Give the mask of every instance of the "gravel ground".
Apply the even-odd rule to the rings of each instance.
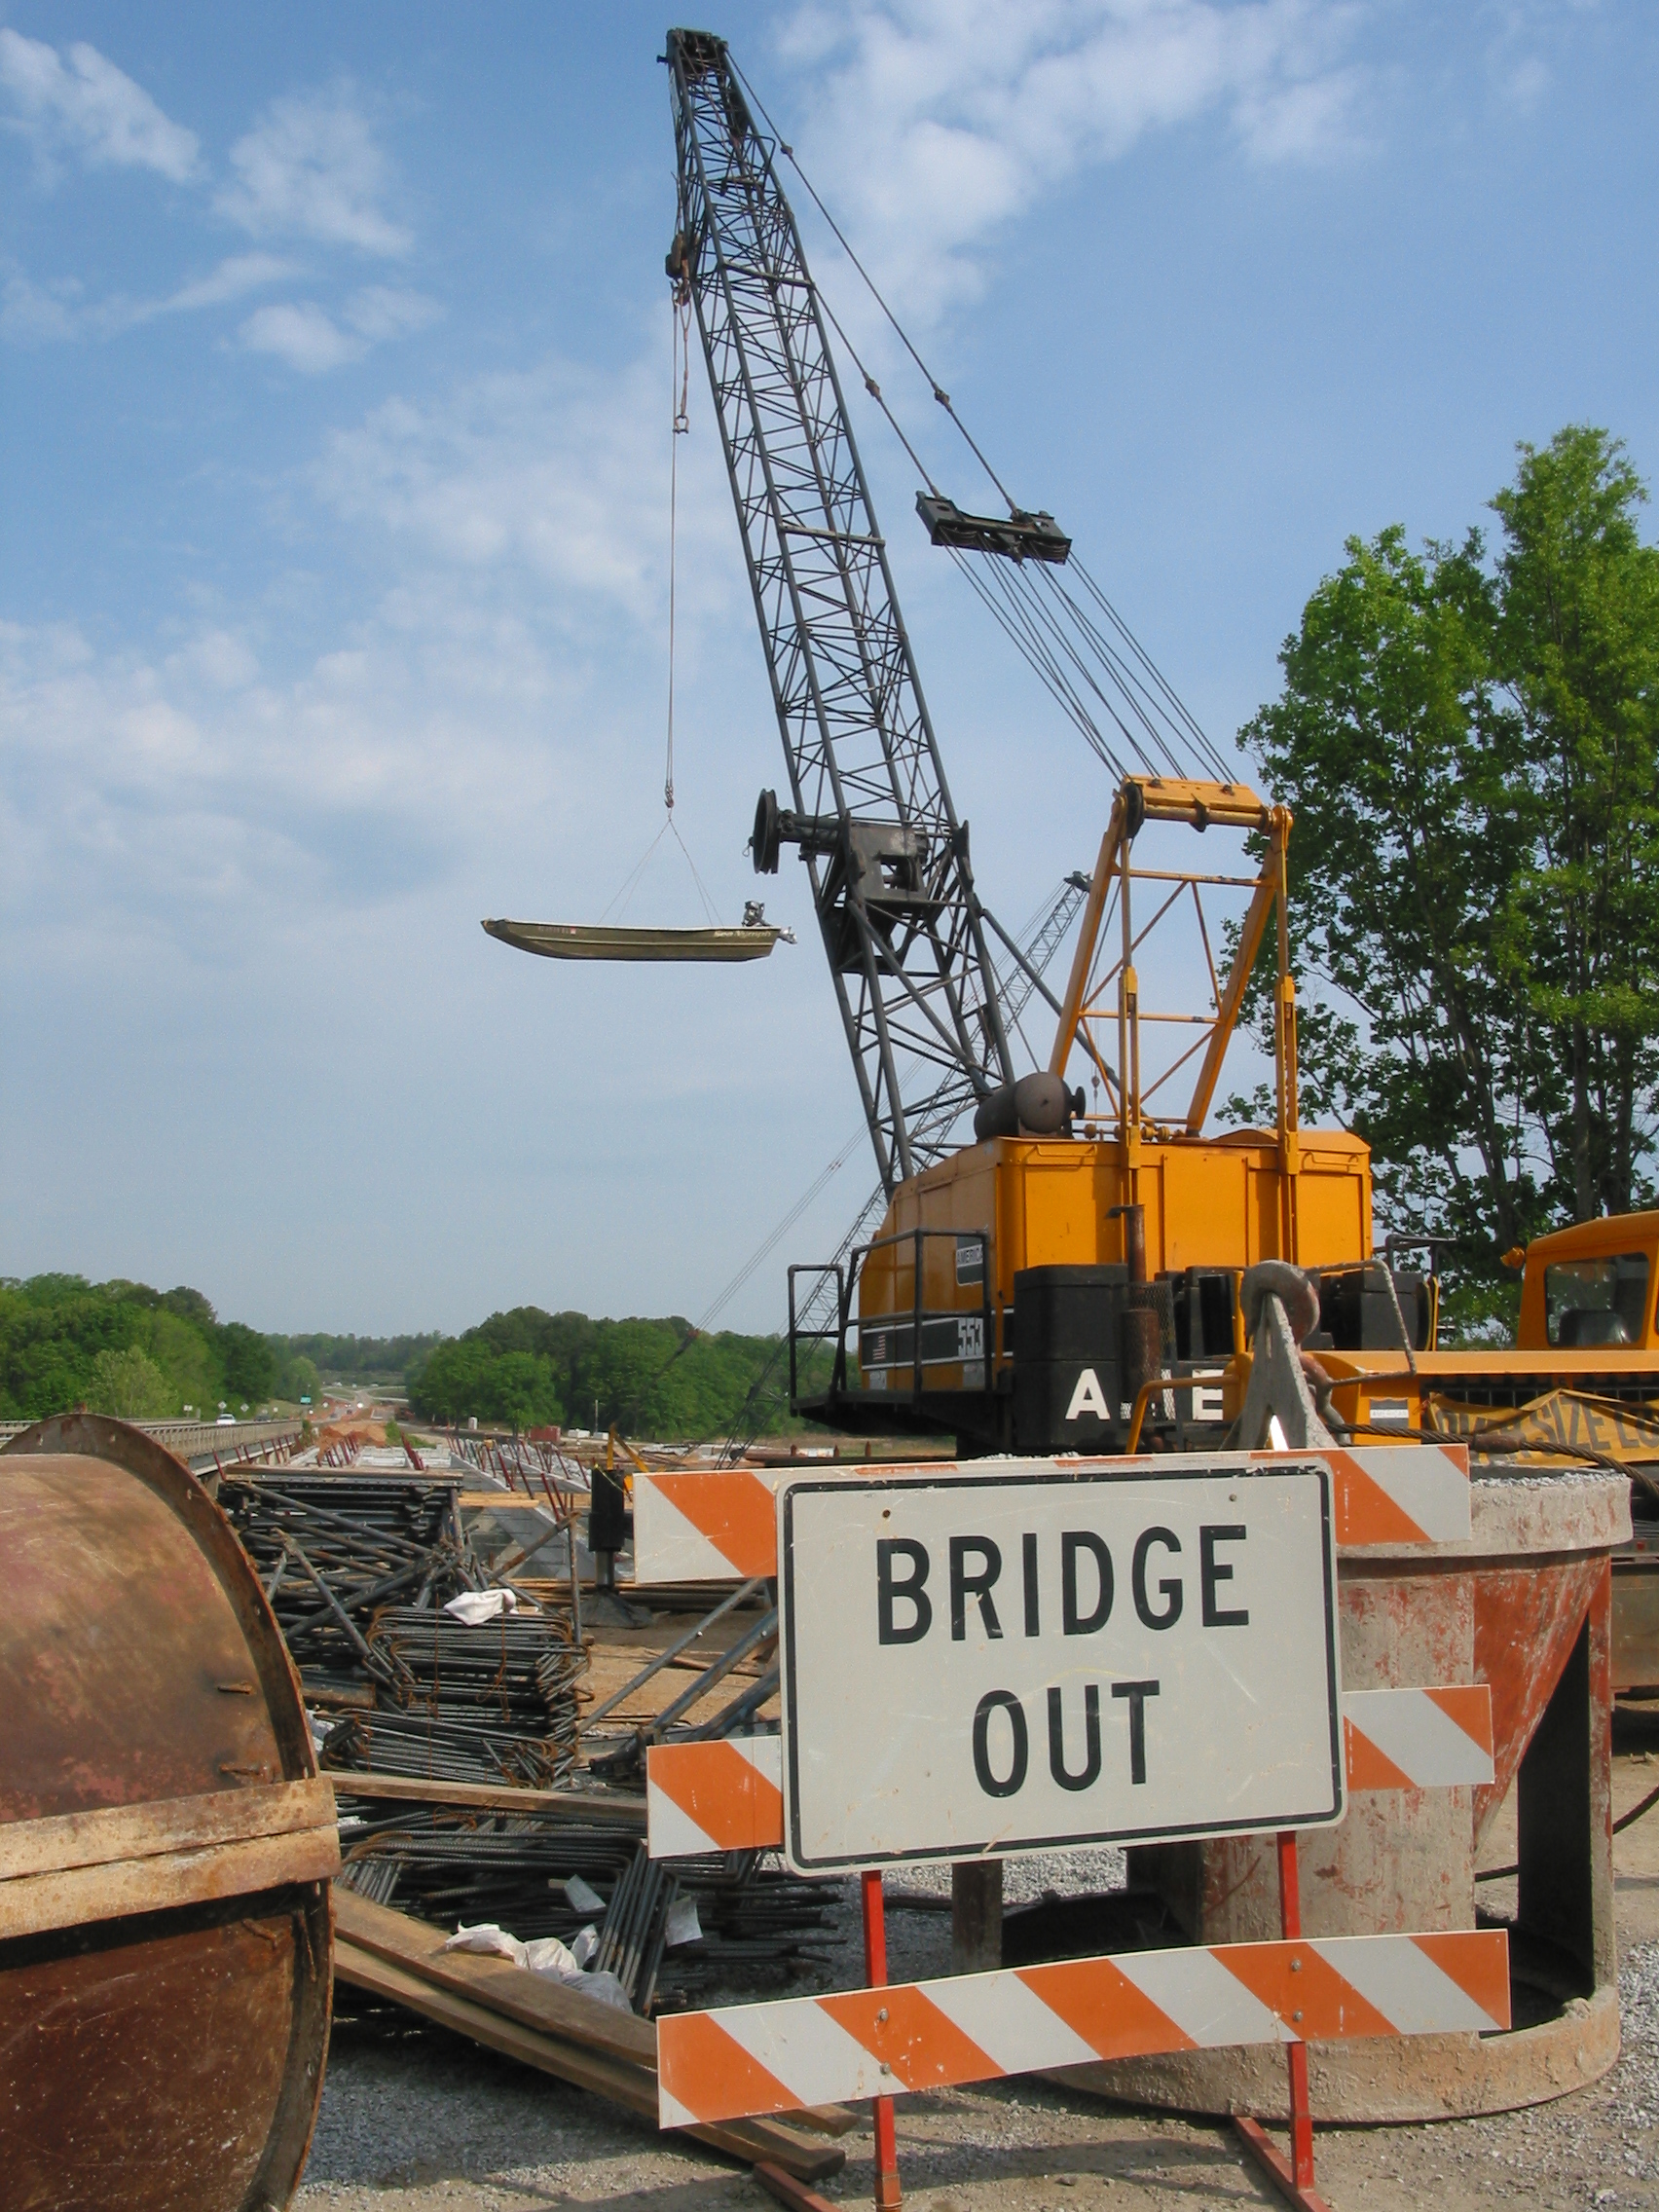
[[[486,2207],[620,2203],[659,2212],[716,2212],[764,2201],[746,2175],[697,2148],[659,2137],[646,2123],[435,2030],[396,2023],[337,2029],[318,2130],[298,2204],[322,2212],[469,2212]],[[1322,2131],[1317,2143],[1320,2189],[1337,2205],[1389,2211],[1434,2198],[1444,2212],[1512,2200],[1554,2208],[1659,2206],[1659,1942],[1632,1950],[1620,1975],[1625,2052],[1612,2075],[1579,2095],[1497,2119],[1423,2127]],[[1029,2081],[900,2101],[901,2169],[909,2201],[930,2212],[1082,2212],[1093,2198],[1117,2208],[1176,2190],[1193,2212],[1277,2202],[1241,2161],[1231,2136],[1217,2127],[1133,2113]],[[894,1914],[896,1970],[926,1972],[949,1965],[947,1915]],[[833,2201],[868,2201],[872,2184],[868,2134],[862,2128],[845,2139],[848,2166],[821,2189]],[[1010,1886],[1011,1899],[1098,1877],[1098,1869],[1033,1861]],[[848,1898],[840,1940],[856,1958],[856,1910]]]
[[[765,2202],[748,2177],[693,2146],[672,2146],[639,2120],[432,2030],[395,2035],[344,2030],[337,2036],[316,2141],[298,2203],[320,2212],[482,2212],[482,2208],[618,2203],[655,2212],[718,2212]],[[1337,2205],[1387,2212],[1434,2199],[1443,2212],[1516,2200],[1548,2211],[1659,2205],[1659,1944],[1633,1953],[1621,1977],[1626,2053],[1606,2081],[1576,2096],[1493,2120],[1407,2128],[1321,2131],[1317,2152],[1320,2190]],[[1192,2212],[1275,2203],[1221,2128],[1129,2112],[1027,2082],[900,2101],[901,2171],[908,2199],[923,2212],[1100,2212],[1177,2192]],[[845,2139],[848,2165],[821,2189],[834,2202],[868,2201],[872,2185],[868,2136],[863,2129]]]
[[[309,2212],[453,2212],[608,2203],[648,2212],[757,2212],[767,2201],[746,2173],[607,2104],[393,2012],[379,2025],[337,2026],[315,2141],[297,2204]],[[1440,2212],[1516,2202],[1554,2212],[1659,2207],[1659,1810],[1614,1841],[1624,2052],[1606,2079],[1567,2099],[1491,2120],[1401,2128],[1328,2129],[1317,2136],[1318,2188],[1339,2212],[1404,2212],[1431,2200]],[[898,2101],[901,2176],[913,2212],[1133,2212],[1178,2194],[1186,2212],[1240,2212],[1280,2203],[1254,2176],[1227,2129],[1120,2108],[1028,2080]],[[1124,1880],[1120,1855],[1093,1851],[1008,1862],[1006,1903],[1112,1888]],[[888,1914],[890,1973],[897,1980],[949,1972],[949,1914],[897,1909]],[[1618,1721],[1614,1804],[1630,1807],[1659,1780],[1659,1713]],[[856,1885],[840,1887],[821,1987],[851,1986],[863,1978]],[[820,2191],[834,2203],[868,2203],[873,2189],[869,2138],[865,2126],[843,2139],[848,2164]],[[889,1888],[948,1897],[948,1869],[909,1868]],[[1488,1848],[1489,1863],[1507,1863],[1514,1840],[1501,1822]],[[1509,1884],[1483,1892],[1494,1905],[1512,1900]]]

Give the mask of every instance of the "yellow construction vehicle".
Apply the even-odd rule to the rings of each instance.
[[[1284,1258],[1322,1273],[1332,1343],[1386,1345],[1394,1361],[1433,1336],[1429,1285],[1374,1262],[1369,1150],[1348,1131],[1301,1129],[1297,1102],[1296,1007],[1284,905],[1290,815],[1240,785],[1145,777],[1120,785],[1092,875],[1049,1066],[984,1098],[976,1114],[975,1142],[899,1185],[877,1235],[843,1268],[791,1270],[792,1348],[802,1373],[800,1314],[834,1273],[835,1321],[811,1335],[832,1336],[836,1360],[828,1391],[795,1394],[798,1409],[853,1430],[948,1429],[963,1452],[1123,1449],[1144,1385],[1163,1379],[1145,1437],[1173,1445],[1219,1438],[1225,1423],[1223,1371],[1243,1348],[1237,1288],[1242,1270],[1262,1258]],[[1270,925],[1276,929],[1273,1128],[1205,1133],[1225,1056]],[[1161,921],[1190,903],[1209,971],[1208,1007],[1181,1010],[1143,1002],[1140,975],[1145,945]],[[1257,843],[1261,864],[1249,874],[1137,866],[1134,840],[1147,822],[1241,832]],[[1249,896],[1224,979],[1216,968],[1204,896],[1217,891]],[[1066,1080],[1076,1067],[1105,1095],[1093,1112]],[[1175,1080],[1197,1063],[1189,1096],[1177,1105]]]
[[[1655,1316],[1655,1286],[1659,1279],[1659,1210],[1594,1219],[1551,1233],[1511,1257],[1525,1268],[1515,1346],[1437,1348],[1434,1332],[1407,1357],[1383,1347],[1314,1348],[1333,1384],[1332,1403],[1339,1419],[1357,1435],[1503,1436],[1508,1443],[1659,1458],[1659,1329]],[[1245,1368],[1229,1376],[1229,1399],[1241,1394]]]

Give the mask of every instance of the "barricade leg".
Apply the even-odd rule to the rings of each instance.
[[[1315,2185],[1307,2044],[1298,2040],[1287,2046],[1291,2157],[1287,2163],[1257,2120],[1236,2115],[1233,2123],[1241,2143],[1264,2173],[1300,2212],[1330,2212]],[[1296,1831],[1281,1831],[1276,1838],[1282,1937],[1289,1942],[1301,1938],[1299,1863]]]
[[[894,2106],[891,2096],[872,2099],[875,2156],[874,2212],[900,2212],[902,2194],[898,2171]],[[887,1985],[887,1972],[882,1876],[879,1870],[866,1870],[861,1877],[866,1973],[866,1985],[872,1988]]]

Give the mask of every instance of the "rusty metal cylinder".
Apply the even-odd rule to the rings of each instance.
[[[1482,1906],[1500,1905],[1509,1928],[1514,2029],[1494,2036],[1441,2035],[1309,2046],[1314,2120],[1397,2122],[1512,2109],[1581,2087],[1614,2064],[1619,2047],[1610,1827],[1610,1553],[1629,1530],[1629,1482],[1611,1474],[1524,1466],[1474,1480],[1469,1541],[1345,1549],[1338,1564],[1344,1691],[1487,1682],[1492,1691],[1495,1781],[1482,1788],[1352,1789],[1345,1822],[1302,1836],[1300,1900],[1305,1935],[1427,1934],[1475,1927]],[[1274,1844],[1270,1836],[1141,1848],[1130,1853],[1130,1886],[1156,1890],[1193,1941],[1205,1945],[1277,1937],[1279,1903]],[[1285,2117],[1285,2068],[1278,2052],[1228,2047],[1068,2069],[1061,2079],[1110,2096],[1188,2111]],[[1475,1881],[1499,1833],[1521,1866],[1514,1891]]]
[[[200,1484],[161,1445],[122,1422],[77,1414],[37,1424],[0,1452],[0,2212],[261,2212],[289,2203],[303,2167],[320,2093],[331,2009],[331,1876],[340,1864],[332,1792],[317,1771],[297,1680],[260,1585],[224,1517]]]

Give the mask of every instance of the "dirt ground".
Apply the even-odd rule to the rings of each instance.
[[[621,2205],[646,2212],[752,2212],[768,2201],[747,2174],[604,2103],[418,2023],[337,2029],[313,2153],[297,2202],[309,2212],[532,2212],[541,2206]],[[1659,2206],[1659,1808],[1614,1841],[1625,2047],[1618,2067],[1602,2082],[1568,2098],[1497,2119],[1417,2127],[1320,2130],[1315,2148],[1319,2189],[1340,2212],[1396,2212],[1431,2201],[1444,2212],[1515,2201],[1540,2210]],[[925,2212],[1120,2212],[1174,2197],[1190,2212],[1278,2204],[1222,2127],[1113,2107],[1030,2081],[899,2100],[900,2169],[908,2204]],[[1659,1784],[1659,1714],[1619,1718],[1614,1808],[1622,1813]],[[940,1970],[931,1955],[949,1944],[944,1915],[894,1913],[895,1968],[907,1973]],[[869,2133],[864,2126],[844,2139],[847,2166],[820,2189],[835,2204],[868,2203],[872,2187]],[[1513,1842],[1497,1835],[1487,1858],[1495,1865]],[[1483,1891],[1501,1908],[1504,1885]]]

